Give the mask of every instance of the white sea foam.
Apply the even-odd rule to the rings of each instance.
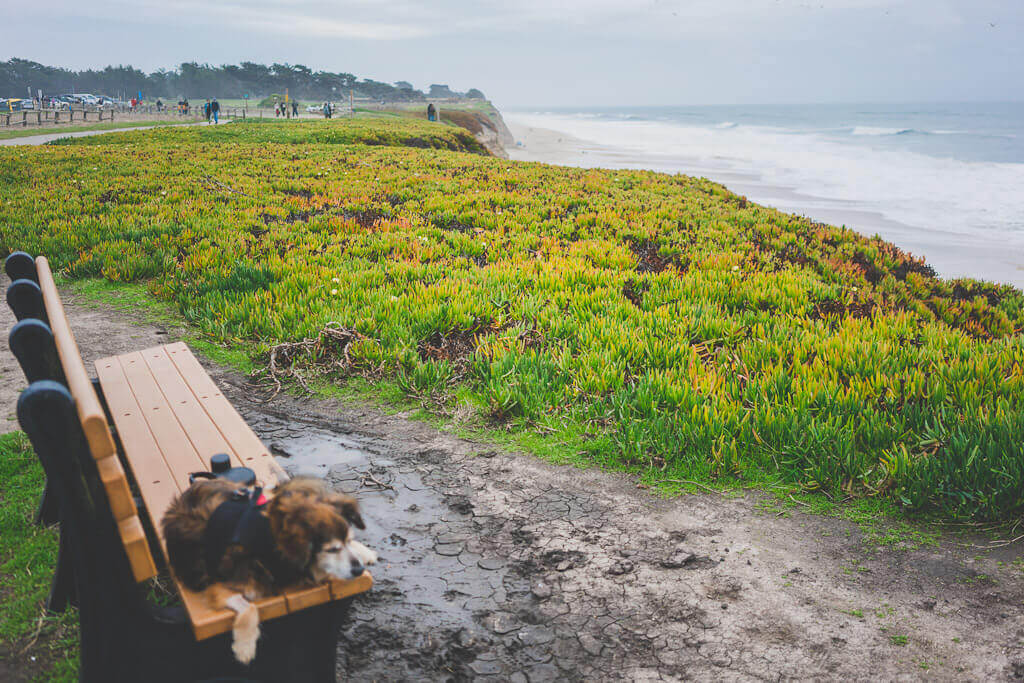
[[[883,136],[904,134],[914,132],[913,129],[887,128],[880,127],[858,126],[852,129],[851,134],[857,136]]]

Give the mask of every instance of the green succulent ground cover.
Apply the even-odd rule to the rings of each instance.
[[[393,378],[402,389],[447,410],[469,411],[506,428],[556,433],[580,459],[643,473],[649,481],[671,478],[723,483],[787,482],[839,498],[870,496],[958,517],[1004,519],[1024,507],[1024,358],[1022,293],[1008,286],[936,279],[928,267],[883,241],[757,206],[706,180],[647,172],[599,171],[510,162],[482,156],[475,140],[461,129],[396,117],[358,117],[354,120],[250,123],[97,136],[61,146],[2,152],[0,249],[44,253],[71,278],[102,276],[113,281],[144,281],[213,340],[245,347],[256,358],[278,342],[314,337],[329,321],[364,335],[344,352],[328,343],[317,357],[292,358],[300,366],[335,361],[338,373]]]
[[[98,136],[82,139],[63,139],[52,141],[50,145],[88,145],[107,146],[111,144],[143,143],[148,145],[173,146],[229,143],[248,144],[312,144],[327,145],[354,144],[374,146],[400,146],[416,148],[440,149],[485,154],[485,150],[468,131],[452,126],[440,126],[424,121],[407,120],[386,114],[372,114],[353,119],[324,121],[313,120],[283,121],[272,119],[254,119],[213,126],[191,126],[191,133],[179,131],[176,135],[165,135],[165,130],[124,132],[116,138]]]

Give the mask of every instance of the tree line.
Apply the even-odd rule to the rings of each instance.
[[[46,65],[26,59],[12,58],[0,64],[0,96],[25,96],[29,87],[34,94],[41,89],[45,95],[76,93],[132,97],[141,92],[145,99],[165,98],[169,99],[218,97],[259,99],[270,94],[289,92],[292,97],[316,100],[340,99],[353,90],[356,96],[395,102],[424,100],[428,98],[459,98],[484,99],[483,93],[475,88],[463,93],[453,91],[447,85],[433,84],[426,94],[403,80],[393,84],[367,79],[359,79],[352,74],[343,72],[314,71],[307,66],[275,63],[268,66],[252,62],[215,66],[193,62],[186,62],[171,70],[161,69],[148,74],[130,65],[107,66],[102,69],[74,70]]]

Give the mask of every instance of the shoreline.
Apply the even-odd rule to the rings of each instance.
[[[1001,244],[981,244],[978,236],[916,226],[889,218],[879,212],[860,207],[857,202],[816,197],[785,186],[765,183],[759,174],[738,171],[714,160],[676,155],[653,155],[582,139],[561,131],[525,124],[506,114],[505,120],[517,142],[506,147],[510,159],[577,167],[622,170],[646,170],[707,178],[758,204],[839,227],[845,227],[868,237],[876,235],[925,260],[944,279],[970,278],[1008,284],[1024,290],[1024,247]]]

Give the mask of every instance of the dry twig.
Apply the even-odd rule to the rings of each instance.
[[[269,396],[263,402],[268,402],[277,396],[283,388],[283,379],[294,379],[306,393],[312,393],[307,381],[309,375],[324,374],[333,371],[349,372],[353,365],[349,350],[352,342],[370,339],[353,328],[347,328],[336,322],[331,321],[321,330],[316,338],[307,338],[297,342],[286,342],[275,345],[269,350],[267,367],[255,372],[254,376],[265,375]],[[296,367],[297,360],[303,355],[313,357],[306,375]]]
[[[230,193],[238,194],[246,197],[253,198],[252,195],[247,194],[236,189],[222,182],[215,179],[208,175],[202,176],[202,181],[212,185],[214,188],[226,191]]]

